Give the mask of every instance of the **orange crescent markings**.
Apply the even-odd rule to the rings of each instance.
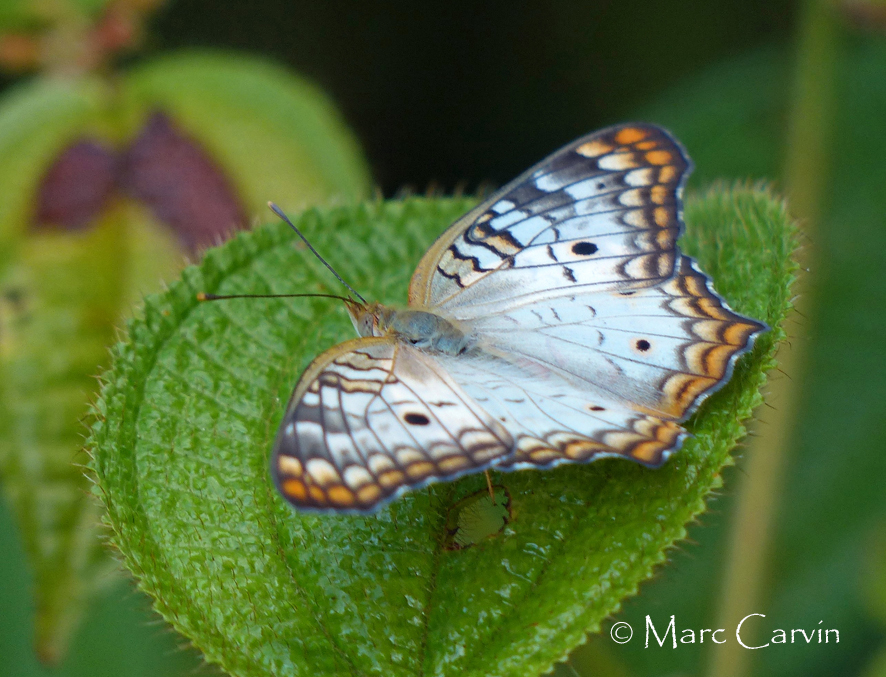
[[[285,494],[290,497],[299,502],[304,502],[307,497],[307,490],[306,486],[302,481],[293,479],[288,479],[283,482],[282,487]]]
[[[665,207],[658,206],[654,209],[653,218],[657,226],[661,228],[665,228],[671,223],[671,210]]]
[[[405,477],[401,471],[397,470],[392,470],[383,473],[378,478],[378,482],[383,488],[388,489],[401,485]]]
[[[704,356],[705,373],[714,375],[721,377],[725,373],[728,361],[735,351],[735,347],[728,344],[721,344],[710,349]]]
[[[464,456],[454,455],[456,456],[450,456],[439,460],[437,464],[440,469],[446,473],[450,473],[463,468],[469,464],[468,459]]]
[[[717,383],[719,379],[703,377],[690,377],[683,382],[678,390],[678,395],[675,401],[679,405],[678,415],[682,415],[697,399],[699,395]]]
[[[665,204],[669,199],[671,192],[666,185],[654,185],[650,190],[650,197],[653,202],[658,205]]]
[[[344,486],[340,485],[335,485],[328,489],[329,501],[339,506],[350,506],[354,504],[354,494]]]
[[[686,275],[681,280],[687,293],[691,296],[700,298],[700,302],[706,301],[710,304],[710,299],[706,298],[707,294],[707,289],[705,284],[695,275]],[[701,305],[701,309],[706,312],[713,309]]]
[[[664,450],[671,447],[683,430],[679,425],[669,421],[665,421],[658,423],[652,432],[653,439],[639,443],[631,450],[630,454],[633,458],[650,463],[659,463],[661,460],[660,456]]]
[[[659,181],[662,183],[671,183],[675,182],[678,176],[677,168],[673,165],[666,165],[661,167],[659,174]]]
[[[614,138],[618,144],[625,145],[633,144],[646,138],[647,134],[645,131],[637,128],[629,127],[619,131]]]
[[[645,154],[646,159],[650,164],[657,165],[667,165],[673,162],[673,156],[669,151],[663,150],[653,150],[655,151],[650,151]]]
[[[381,489],[378,485],[372,484],[361,487],[357,492],[358,500],[365,505],[370,505],[380,498],[381,494],[382,494]]]
[[[698,302],[699,309],[713,319],[723,320],[727,321],[731,319],[731,314],[724,310],[718,301],[709,297],[701,297],[700,295]]]
[[[743,346],[747,342],[748,336],[757,328],[753,325],[742,323],[738,323],[727,327],[724,333],[724,340],[729,343],[736,346]]]
[[[534,462],[540,464],[546,464],[561,457],[561,454],[549,448],[539,448],[528,453],[529,458]]]
[[[435,468],[434,464],[428,461],[424,461],[422,462],[414,462],[406,468],[406,471],[409,476],[414,479],[422,479],[433,473]]]

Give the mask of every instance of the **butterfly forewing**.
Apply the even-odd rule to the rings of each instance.
[[[681,146],[667,132],[655,126],[636,124],[610,128],[579,139],[521,175],[450,227],[431,248],[420,263],[410,286],[410,304],[441,308],[459,317],[460,309],[515,299],[526,295],[547,296],[582,291],[598,291],[637,288],[656,284],[673,276],[677,256],[676,241],[682,229],[679,195],[691,165]]]
[[[480,407],[427,355],[391,338],[363,338],[338,345],[320,356],[306,371],[294,393],[275,441],[272,464],[276,484],[283,495],[298,508],[358,512],[369,510],[409,489],[442,479],[450,479],[486,468],[495,460],[510,452],[514,440],[505,427]]]

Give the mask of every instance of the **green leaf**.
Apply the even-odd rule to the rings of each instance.
[[[769,627],[809,628],[823,623],[841,630],[840,644],[789,644],[770,652],[754,651],[752,673],[761,677],[821,677],[848,672],[875,649],[881,630],[862,611],[857,581],[872,524],[886,518],[881,479],[886,476],[886,426],[883,422],[883,403],[886,399],[886,361],[878,347],[886,333],[886,314],[871,309],[886,307],[886,267],[881,264],[886,245],[886,196],[881,175],[871,171],[886,155],[886,126],[880,124],[886,100],[886,40],[855,35],[840,42],[829,167],[827,189],[822,197],[826,208],[814,236],[802,238],[815,260],[807,274],[813,312],[789,320],[789,344],[803,343],[808,362],[802,372],[776,376],[803,381],[787,468],[774,510],[771,561],[763,600],[746,611],[766,614]],[[688,79],[634,117],[667,124],[683,142],[698,168],[689,185],[702,185],[713,178],[779,177],[791,80],[791,53],[766,47],[717,64]],[[712,512],[689,532],[699,546],[689,546],[677,565],[644,587],[642,597],[630,603],[617,620],[643,624],[646,613],[665,620],[673,613],[682,627],[720,628],[717,610],[735,488],[742,480],[740,468],[728,477],[726,487]],[[633,674],[702,674],[709,661],[708,644],[687,645],[678,652],[645,650],[642,643],[633,642],[616,649]]]
[[[119,208],[90,230],[72,233],[49,232],[29,237],[21,244],[19,255],[0,278],[0,425],[0,475],[5,493],[16,514],[33,570],[36,613],[35,643],[38,656],[48,664],[60,660],[91,596],[110,581],[108,573],[117,566],[109,560],[99,538],[99,512],[88,496],[88,484],[82,474],[83,420],[98,389],[95,374],[107,363],[108,349],[120,320],[120,308],[131,302],[148,277],[152,285],[161,271],[171,274],[180,256],[173,244],[160,240],[149,246],[159,233]]]
[[[155,110],[167,112],[189,135],[203,143],[232,179],[245,205],[264,219],[269,198],[292,211],[332,200],[349,201],[368,195],[369,171],[358,144],[335,108],[322,91],[285,69],[254,57],[221,53],[185,52],[159,57],[129,72],[122,93],[122,115],[132,134],[144,124],[145,117]]]
[[[96,128],[101,114],[104,90],[97,81],[87,80],[75,82],[36,79],[9,90],[0,101],[0,276],[5,265],[13,258],[18,241],[26,233],[32,214],[34,198],[39,180],[60,151],[68,144],[81,135]]]
[[[731,383],[707,401],[689,426],[696,434],[665,467],[653,471],[617,459],[541,472],[494,473],[494,481],[509,492],[511,517],[503,532],[460,549],[446,549],[450,505],[486,488],[482,474],[411,493],[370,517],[322,516],[293,512],[272,488],[267,467],[270,447],[286,401],[300,371],[317,353],[353,334],[344,310],[322,299],[244,300],[198,305],[195,293],[282,293],[327,290],[334,283],[281,223],[262,227],[208,253],[201,267],[190,267],[166,294],[147,299],[143,317],[129,324],[127,337],[113,349],[113,368],[106,373],[89,444],[98,495],[104,503],[116,546],[159,612],[212,660],[236,675],[380,674],[387,675],[528,675],[542,673],[581,641],[650,575],[720,483],[720,472],[759,396],[789,302],[795,232],[782,203],[763,190],[721,188],[688,203],[684,248],[698,258],[733,307],[777,327],[759,339],[752,355],[739,362]],[[367,297],[402,304],[414,265],[438,233],[472,204],[468,200],[415,200],[306,212],[297,222],[338,270]]]
[[[241,192],[238,197],[252,213],[265,213],[267,197],[280,197],[292,205],[355,198],[367,192],[368,176],[362,154],[338,115],[321,92],[279,68],[250,58],[183,54],[151,62],[116,80],[114,88],[98,78],[63,80],[37,78],[9,91],[0,101],[0,482],[18,521],[35,577],[36,648],[43,661],[60,661],[83,612],[112,563],[99,542],[96,505],[85,499],[88,485],[79,467],[84,418],[98,388],[95,376],[107,365],[107,348],[132,303],[182,267],[180,243],[144,207],[115,195],[99,218],[82,231],[58,232],[32,229],[37,192],[44,173],[69,144],[87,137],[123,151],[155,108],[161,108],[208,148]]]
[[[4,0],[0,5],[0,30],[5,31],[28,29],[40,26],[46,23],[48,13],[35,6],[34,0]]]
[[[62,2],[47,2],[40,0],[1,0],[0,5],[0,31],[28,31],[59,23],[68,24],[74,24],[83,19],[94,19],[109,6],[113,4],[115,0],[66,0]]]
[[[115,568],[98,539],[98,510],[86,497],[88,485],[81,472],[84,419],[98,388],[95,376],[107,365],[108,348],[121,321],[122,310],[141,298],[145,289],[155,289],[159,278],[179,270],[182,257],[178,244],[146,219],[143,211],[123,204],[107,212],[91,229],[79,232],[31,232],[36,190],[45,171],[64,147],[84,135],[104,137],[113,125],[107,117],[108,89],[97,79],[66,81],[38,78],[12,89],[0,101],[0,480],[5,497],[16,516],[34,575],[35,649],[46,664],[60,661],[90,599],[108,580],[108,569]]]
[[[865,668],[861,673],[861,677],[886,677],[886,650],[881,650]]]

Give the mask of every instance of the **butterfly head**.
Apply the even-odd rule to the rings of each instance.
[[[352,322],[359,336],[364,337],[376,337],[386,335],[385,326],[385,318],[391,311],[377,302],[369,303],[363,303],[350,299],[345,302]]]

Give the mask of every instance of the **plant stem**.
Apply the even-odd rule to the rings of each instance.
[[[733,629],[742,618],[751,613],[765,613],[760,604],[767,575],[774,521],[795,423],[804,367],[806,333],[810,327],[805,326],[791,332],[792,341],[783,343],[778,355],[779,367],[791,377],[771,381],[768,399],[774,408],[761,411],[758,418],[764,425],[755,427],[758,434],[750,443],[745,464],[746,475],[738,491],[738,500],[730,540],[717,627]],[[826,0],[806,0],[802,7],[798,36],[794,86],[787,132],[785,183],[793,215],[799,219],[806,236],[806,248],[798,253],[798,262],[803,272],[809,268],[813,255],[808,249],[823,206],[821,199],[829,162],[828,141],[831,124],[837,31],[837,23],[832,5]],[[729,641],[712,649],[709,677],[741,677],[751,674],[751,653],[735,641]],[[810,318],[810,290],[802,274],[796,286],[799,295],[795,306]],[[743,630],[742,639],[749,645],[750,633]],[[766,644],[766,637],[752,645]]]

